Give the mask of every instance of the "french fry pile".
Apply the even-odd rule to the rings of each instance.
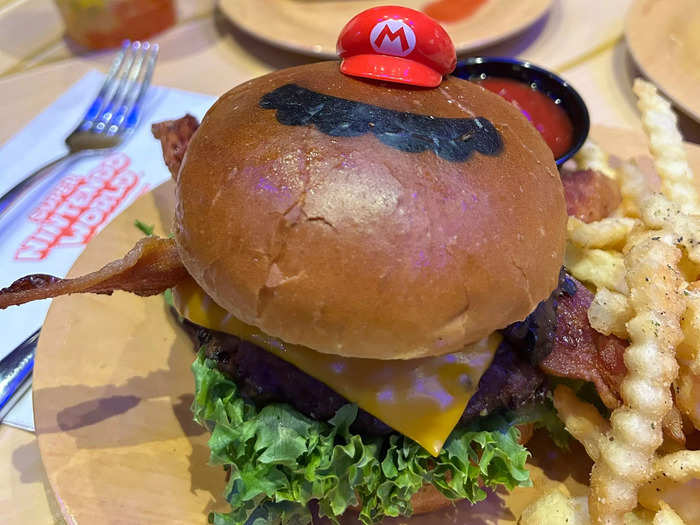
[[[700,200],[670,104],[657,91],[653,85],[638,79],[633,85],[659,180],[656,185],[630,160],[615,170],[609,165],[607,154],[591,142],[577,155],[578,168],[599,170],[618,182],[623,201],[612,217],[588,224],[570,216],[565,264],[570,273],[597,292],[588,313],[591,326],[605,335],[612,334],[630,341],[624,355],[627,372],[620,389],[621,403],[606,420],[594,406],[578,398],[573,391],[560,384],[554,392],[554,404],[569,433],[583,445],[593,462],[587,506],[563,492],[549,492],[525,509],[520,519],[520,525],[565,523],[576,524],[680,524],[700,519],[700,450],[684,450],[685,436],[700,429]]]

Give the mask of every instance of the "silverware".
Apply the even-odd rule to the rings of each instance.
[[[102,87],[79,124],[65,140],[68,150],[66,154],[39,169],[17,184],[0,198],[0,219],[2,219],[31,188],[44,179],[57,167],[85,155],[95,154],[116,147],[135,129],[139,120],[143,97],[150,83],[158,52],[158,45],[147,42],[133,42],[125,41],[119,53],[113,62]]]
[[[35,350],[39,336],[40,330],[36,330],[33,334],[19,345],[9,354],[0,361],[0,422],[3,419],[14,403],[9,403],[15,393],[29,377],[32,372],[33,367]]]
[[[34,172],[0,197],[0,219],[8,213],[30,189],[53,172],[54,168],[85,155],[100,153],[113,148],[120,144],[136,127],[140,118],[143,98],[150,83],[158,53],[158,45],[147,42],[125,42],[111,66],[104,83],[81,121],[65,140],[68,150],[67,154]],[[12,399],[17,390],[26,386],[33,368],[35,349],[39,334],[39,329],[0,361],[0,422],[4,417],[18,396]]]

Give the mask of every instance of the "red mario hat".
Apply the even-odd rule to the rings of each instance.
[[[337,51],[342,60],[340,68],[344,74],[426,87],[436,87],[441,83],[443,76],[453,71],[456,65],[456,54],[454,46],[447,32],[434,20],[423,13],[409,8],[397,6],[384,6],[368,9],[358,14],[348,22],[341,32],[337,44]]]

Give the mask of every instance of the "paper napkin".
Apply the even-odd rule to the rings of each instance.
[[[139,196],[171,177],[163,162],[159,145],[151,135],[150,123],[177,118],[188,112],[201,119],[214,97],[169,88],[152,87],[146,99],[141,124],[131,137],[116,150],[106,154],[82,159],[58,171],[0,222],[0,288],[27,274],[40,273],[64,276],[92,237]],[[64,139],[80,120],[105,78],[100,72],[91,72],[86,75],[0,149],[0,196],[37,168],[66,153]],[[0,358],[4,357],[43,323],[50,301],[44,300],[0,311]],[[2,422],[34,431],[31,395],[30,389],[18,401]]]

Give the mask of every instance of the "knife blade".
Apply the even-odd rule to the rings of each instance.
[[[38,329],[0,361],[0,421],[1,421],[19,396],[13,400],[14,395],[32,373],[36,347],[41,329]]]

